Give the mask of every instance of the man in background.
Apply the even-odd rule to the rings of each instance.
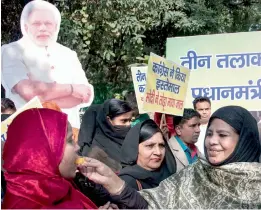
[[[195,99],[193,102],[194,110],[196,110],[200,115],[200,135],[196,144],[196,145],[201,153],[202,154],[205,156],[204,147],[204,143],[207,127],[211,114],[211,102],[209,98],[208,97],[204,97],[200,96],[196,98]]]
[[[198,138],[200,134],[200,114],[196,111],[192,109],[186,109],[185,107],[184,111],[183,116],[174,116],[173,122],[176,133],[176,135],[171,137],[168,141],[169,145],[174,156],[176,160],[177,170],[178,171],[182,170],[185,167],[193,163],[197,160],[200,155],[196,146],[195,145],[198,140]]]
[[[11,100],[7,98],[1,98],[1,114],[14,114],[12,113],[16,112],[16,108],[14,102]]]

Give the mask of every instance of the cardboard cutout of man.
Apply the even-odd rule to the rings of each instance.
[[[20,21],[23,37],[18,41],[2,46],[2,84],[6,91],[6,97],[10,98],[15,104],[17,108],[22,107],[27,102],[35,96],[38,96],[42,102],[49,101],[53,101],[61,108],[63,112],[67,113],[69,121],[74,128],[80,128],[79,108],[88,106],[92,103],[94,95],[93,86],[89,84],[78,58],[76,52],[58,43],[57,39],[60,27],[61,19],[60,13],[55,6],[45,1],[40,0],[36,0],[28,3],[23,9]]]

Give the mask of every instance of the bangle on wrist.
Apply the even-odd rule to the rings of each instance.
[[[113,193],[113,195],[120,195],[125,188],[126,184],[126,182],[124,182],[122,186],[121,186],[117,192]]]

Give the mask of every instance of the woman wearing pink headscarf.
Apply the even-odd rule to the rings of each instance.
[[[30,109],[19,114],[10,125],[8,129],[6,141],[3,154],[5,174],[5,178],[7,183],[7,188],[3,203],[2,208],[8,209],[17,208],[21,209],[25,208],[29,209],[40,208],[57,208],[62,209],[66,208],[77,209],[94,209],[98,207],[89,199],[74,187],[72,180],[75,176],[76,166],[75,161],[77,157],[76,151],[78,150],[78,145],[72,139],[72,131],[68,123],[67,115],[63,113],[48,109]]]

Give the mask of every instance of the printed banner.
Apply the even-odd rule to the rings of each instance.
[[[261,111],[261,41],[260,43],[261,32],[247,32],[245,33],[222,34],[216,35],[186,37],[170,38],[167,41],[167,58],[173,60],[177,61],[182,65],[189,68],[191,71],[188,92],[186,99],[185,107],[193,107],[192,102],[196,96],[208,96],[212,102],[212,112],[223,106],[230,105],[239,105],[251,111]]]
[[[140,114],[145,113],[147,112],[143,109],[144,94],[146,86],[146,76],[148,67],[147,66],[143,66],[141,67],[133,67],[131,68],[132,76],[134,87],[136,97],[139,111]]]
[[[198,96],[207,96],[212,102],[212,111],[220,107],[230,105],[239,105],[248,109],[248,110],[255,111],[261,110],[261,72],[257,71],[252,71],[250,75],[246,70],[237,70],[236,76],[234,70],[227,70],[225,74],[220,74],[220,71],[216,70],[206,71],[201,70],[197,71],[191,71],[191,79],[193,76],[193,80],[189,84],[189,90],[190,96],[189,100],[192,105],[192,100]],[[200,85],[198,80],[201,80]],[[229,79],[229,83],[228,83],[227,79]],[[210,81],[212,82],[210,86]]]
[[[1,139],[2,141],[6,141],[7,133],[8,126],[9,126],[15,117],[22,112],[29,109],[34,108],[42,108],[42,105],[38,97],[35,97],[32,99],[26,104],[21,108],[19,109],[13,114],[8,118],[5,121],[1,122]]]
[[[148,65],[147,79],[144,98],[143,109],[148,112],[157,112],[175,115],[182,116],[184,109],[184,102],[186,95],[190,73],[189,69],[181,66],[171,61],[151,53]]]

